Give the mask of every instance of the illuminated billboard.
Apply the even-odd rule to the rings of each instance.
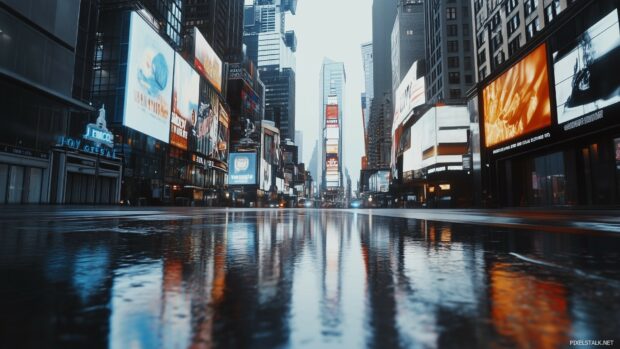
[[[229,168],[228,185],[256,185],[256,177],[257,153],[231,153],[229,160]]]
[[[339,146],[338,141],[337,139],[333,140],[327,140],[326,143],[326,153],[329,154],[338,154],[338,150]]]
[[[218,138],[217,143],[217,149],[215,158],[226,163],[228,155],[229,131],[229,117],[228,113],[224,107],[220,105],[219,112]]]
[[[330,128],[334,128],[339,126],[338,121],[338,105],[327,105],[326,108],[326,127]]]
[[[394,102],[395,108],[395,112],[393,122],[393,132],[405,119],[412,111],[416,107],[425,103],[425,87],[424,76],[417,78],[418,63],[416,60],[398,87],[396,91]]]
[[[338,170],[338,154],[328,154],[330,153],[326,154],[326,170],[329,171],[331,170],[336,171]]]
[[[174,50],[136,13],[132,11],[130,28],[125,95],[123,125],[167,143],[169,139],[172,89],[173,82]]]
[[[371,192],[389,192],[389,171],[379,171],[370,176],[369,181],[369,188]]]
[[[564,123],[616,103],[620,102],[620,75],[615,73],[610,74],[609,69],[620,62],[620,32],[617,9],[615,9],[583,32],[567,47],[553,53],[553,57],[558,123]]]
[[[215,158],[217,150],[218,127],[220,111],[221,107],[217,93],[205,83],[201,84],[200,102],[196,127],[195,131],[196,139],[196,151],[209,157]]]
[[[542,44],[483,89],[485,145],[489,147],[515,138],[546,127],[551,124],[551,114],[548,73],[546,50],[546,45]]]
[[[172,107],[170,133],[170,144],[187,151],[189,137],[193,131],[197,122],[198,114],[199,91],[200,77],[186,61],[177,53],[175,58],[174,79],[172,102]]]
[[[197,70],[216,88],[218,92],[221,92],[222,76],[222,62],[215,52],[198,29],[194,26],[195,50],[195,65]]]

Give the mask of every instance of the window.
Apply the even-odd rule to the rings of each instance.
[[[501,64],[505,61],[505,58],[504,51],[502,51],[500,50],[496,56],[494,58],[494,62],[495,66],[497,66]]]
[[[449,72],[448,74],[449,78],[448,79],[450,84],[459,84],[460,82],[460,73],[458,72]]]
[[[454,36],[458,35],[458,29],[457,25],[453,24],[449,25],[447,25],[447,32],[448,36]]]
[[[517,52],[520,47],[520,39],[521,35],[518,35],[516,38],[509,42],[508,47],[508,52],[509,56],[511,56],[516,52]]]
[[[473,76],[468,74],[469,75],[465,75],[465,83],[469,84],[473,83]]]
[[[481,64],[486,62],[486,54],[485,50],[482,50],[478,55],[478,64]]]
[[[470,56],[465,56],[464,59],[464,68],[467,69],[471,69],[472,67],[472,61]]]
[[[498,50],[501,46],[503,42],[503,37],[500,32],[492,38],[491,45],[492,52]]]
[[[470,49],[471,45],[469,40],[463,40],[463,51],[466,52],[470,52]]]
[[[470,28],[469,24],[463,24],[462,29],[463,35],[469,35],[469,28]]]
[[[524,3],[524,7],[525,15],[526,17],[533,13],[536,9],[538,6],[538,1],[540,0],[525,0]]]
[[[459,68],[459,57],[448,57],[448,67],[451,68]]]
[[[461,90],[459,89],[450,89],[449,94],[450,94],[450,98],[455,98],[453,99],[460,98],[461,98]]]
[[[455,20],[456,18],[456,8],[454,7],[447,7],[446,12],[446,19],[451,20]]]
[[[526,40],[530,40],[540,29],[540,22],[538,17],[531,22],[527,25],[526,30]]]
[[[454,41],[448,41],[448,52],[458,52],[458,41]]]
[[[546,23],[550,23],[561,11],[561,5],[559,0],[554,0],[552,4],[551,4],[545,8],[545,21]]]
[[[486,32],[484,29],[482,32],[478,34],[476,38],[477,46],[479,47],[483,45],[486,41]]]
[[[485,80],[483,79],[485,78],[487,74],[487,70],[486,66],[484,67],[482,67],[479,72],[479,81]]]
[[[505,9],[506,15],[510,14],[518,5],[518,1],[516,0],[507,0],[505,4]]]
[[[507,23],[507,31],[509,36],[513,34],[518,28],[520,23],[520,18],[518,13],[510,19]]]

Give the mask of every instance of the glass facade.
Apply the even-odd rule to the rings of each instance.
[[[42,199],[43,175],[43,169],[39,168],[14,165],[0,163],[0,204],[40,204]]]

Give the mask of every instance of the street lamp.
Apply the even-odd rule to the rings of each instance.
[[[369,196],[368,201],[368,202],[372,202],[373,200],[372,196]]]

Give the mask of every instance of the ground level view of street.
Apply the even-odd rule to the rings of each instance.
[[[271,348],[280,347],[306,348],[477,347],[564,347],[593,340],[617,342],[620,325],[620,243],[615,217],[583,213],[553,212],[355,210],[146,208],[142,209],[47,207],[6,207],[0,221],[0,346],[9,348],[26,347],[194,348],[223,347]]]

